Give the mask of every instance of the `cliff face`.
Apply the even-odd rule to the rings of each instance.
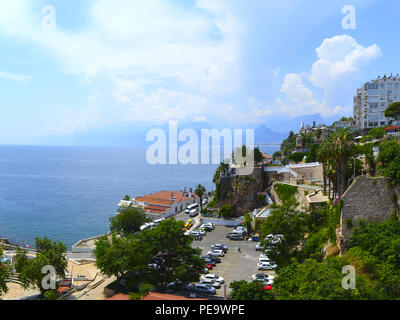
[[[342,197],[343,205],[341,216],[340,241],[340,248],[342,253],[346,251],[346,246],[351,237],[352,227],[356,225],[361,219],[371,223],[384,221],[390,219],[393,212],[399,208],[400,192],[400,187],[392,187],[388,178],[382,177],[371,178],[364,176],[359,176]]]
[[[257,197],[257,195],[265,190],[262,168],[255,168],[252,174],[247,176],[221,176],[218,183],[220,190],[219,201],[217,205],[219,207],[225,204],[232,206],[234,210],[234,216],[237,217],[241,216],[255,209],[260,207],[260,203]]]

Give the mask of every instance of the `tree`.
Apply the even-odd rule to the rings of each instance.
[[[384,115],[386,116],[384,117],[390,118],[397,122],[397,125],[400,119],[400,102],[396,102],[392,104],[388,106],[388,107],[385,111]]]
[[[376,127],[378,128],[373,128],[368,131],[368,135],[372,138],[374,139],[378,139],[383,138],[384,134],[385,136],[385,132],[384,128],[380,127]]]
[[[270,248],[269,258],[278,265],[278,269],[290,264],[292,259],[298,254],[298,247],[301,241],[304,240],[304,236],[307,231],[308,220],[309,218],[307,214],[294,210],[287,206],[279,206],[272,210],[270,215],[262,224],[260,234],[261,244],[266,248]],[[270,243],[266,237],[271,234],[278,235],[282,235],[283,237],[281,241],[274,243]]]
[[[310,151],[306,156],[306,163],[310,163],[318,161],[317,160],[317,155],[319,147],[319,145],[317,144],[312,144],[310,147]]]
[[[250,235],[251,235],[253,227],[252,228],[252,224],[253,220],[252,217],[250,213],[246,213],[244,216],[244,226],[245,226],[247,230],[247,234]]]
[[[162,291],[167,288],[168,283],[175,282],[180,282],[185,283],[197,281],[204,267],[204,262],[200,257],[201,250],[196,248],[192,248],[193,237],[184,236],[183,226],[183,222],[172,219],[168,219],[161,223],[155,228],[143,231],[137,234],[119,238],[115,235],[110,239],[104,236],[96,242],[96,248],[94,251],[96,258],[96,264],[102,273],[110,276],[113,275],[120,279],[127,278],[129,282],[133,282],[138,279],[143,282],[149,284]]]
[[[307,154],[308,153],[294,152],[289,155],[289,160],[294,163],[297,163],[302,161]]]
[[[328,159],[332,160],[336,163],[337,183],[337,194],[343,194],[347,188],[346,183],[346,173],[348,162],[355,150],[355,145],[350,131],[346,130],[341,130],[333,133],[327,138],[327,151],[326,149]]]
[[[395,140],[388,140],[380,143],[380,151],[377,159],[380,164],[377,169],[385,176],[390,178],[393,185],[400,184],[400,144]]]
[[[196,187],[195,192],[195,194],[199,197],[200,201],[200,204],[201,212],[203,211],[202,203],[203,205],[202,200],[205,193],[206,195],[206,188],[200,184]]]
[[[342,281],[343,279],[342,268],[349,263],[343,258],[332,256],[321,262],[312,259],[308,259],[303,263],[294,263],[280,270],[279,275],[274,282],[274,292],[276,300],[342,300],[366,298],[375,298],[376,294],[367,281],[359,277],[356,277],[356,290],[347,290],[342,287]]]
[[[220,208],[220,212],[219,210],[221,216],[226,219],[229,219],[233,217],[234,210],[233,209],[230,205],[226,204]]]
[[[142,209],[138,208],[129,207],[124,209],[115,216],[109,218],[110,224],[110,231],[119,233],[127,235],[128,234],[134,233],[139,231],[141,226],[145,223],[151,221],[151,219],[147,217]]]
[[[142,271],[148,258],[144,256],[143,252],[140,251],[138,241],[135,240],[132,235],[128,235],[125,237],[118,236],[113,234],[111,238],[104,236],[100,238],[95,244],[95,248],[93,252],[96,258],[96,265],[104,275],[110,276],[108,277],[114,276],[120,279],[128,275],[128,274]]]
[[[213,181],[216,185],[218,182],[219,178],[221,174],[225,175],[228,172],[229,168],[229,164],[225,162],[221,162],[217,169],[216,170],[213,177]]]
[[[15,269],[18,274],[18,279],[20,280],[24,288],[34,287],[40,289],[43,296],[47,289],[42,287],[42,279],[46,274],[42,273],[43,267],[50,266],[55,269],[57,277],[63,279],[65,276],[65,271],[67,267],[67,261],[65,257],[66,247],[61,241],[53,241],[47,238],[35,238],[35,244],[37,249],[37,253],[35,259],[28,259],[25,251],[21,249],[17,249],[17,253],[15,259]]]
[[[6,280],[7,280],[11,277],[12,273],[12,269],[10,264],[9,262],[5,262],[4,260],[2,248],[0,246],[0,296],[8,292],[8,289],[6,284]]]
[[[282,155],[280,151],[276,151],[273,155],[273,160],[276,161],[281,159]]]
[[[253,151],[254,156],[254,160],[255,162],[259,162],[263,161],[263,157],[262,153],[259,148],[260,147],[255,147]]]
[[[229,297],[233,300],[270,300],[274,298],[271,292],[263,289],[263,285],[260,281],[246,282],[246,280],[234,281],[229,285],[232,290]]]

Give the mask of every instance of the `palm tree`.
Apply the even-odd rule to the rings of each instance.
[[[252,231],[252,220],[253,220],[251,215],[250,213],[246,213],[244,216],[244,226],[245,224],[247,231],[247,235],[248,233],[249,237]]]
[[[201,212],[203,211],[202,202],[203,195],[206,193],[206,188],[200,184],[196,187],[195,192],[195,194],[199,197],[200,201],[200,206]]]
[[[336,162],[337,176],[337,192],[343,194],[346,189],[346,183],[345,179],[346,175],[346,170],[348,162],[355,150],[355,145],[350,131],[346,130],[342,130],[337,132],[332,133],[329,138],[329,145],[328,150],[329,158]]]
[[[328,161],[330,157],[329,145],[327,141],[324,141],[320,146],[318,149],[317,153],[317,157],[318,161],[322,163],[323,169],[323,178],[324,192],[326,192],[327,182],[327,175],[328,165]]]

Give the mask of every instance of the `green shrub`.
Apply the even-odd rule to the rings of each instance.
[[[274,190],[275,190],[279,198],[285,206],[286,205],[293,205],[296,201],[294,196],[298,191],[298,187],[279,183],[274,186]]]
[[[229,205],[226,204],[222,206],[220,210],[220,214],[223,218],[227,219],[231,219],[233,216],[234,211],[233,208]]]
[[[354,226],[351,218],[346,218],[344,222],[346,226],[348,229],[352,229],[353,225]]]

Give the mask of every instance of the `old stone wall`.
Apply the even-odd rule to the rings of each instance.
[[[345,193],[342,198],[343,202],[343,206],[341,215],[340,242],[341,253],[346,251],[348,242],[351,236],[352,228],[362,219],[368,222],[377,222],[384,221],[390,218],[393,212],[398,209],[400,197],[399,187],[392,187],[388,178],[382,177],[373,177],[359,176],[353,183]]]

